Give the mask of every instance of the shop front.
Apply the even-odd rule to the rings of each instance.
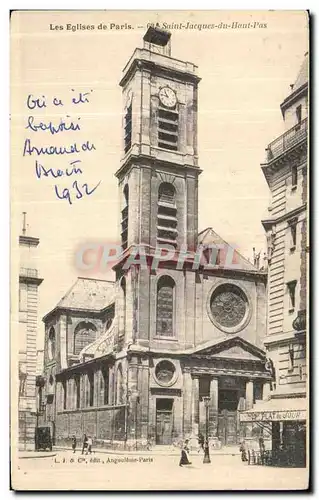
[[[271,432],[271,448],[255,450],[257,453],[261,454],[260,463],[286,467],[306,467],[307,444],[306,435],[307,409],[306,399],[302,397],[298,398],[275,398],[265,401],[256,403],[252,409],[240,412],[240,422],[247,423],[249,422],[261,428]]]

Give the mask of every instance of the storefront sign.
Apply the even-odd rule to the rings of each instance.
[[[240,422],[249,422],[272,421],[289,421],[302,420],[306,420],[306,410],[287,410],[283,411],[268,411],[244,412],[240,413]]]

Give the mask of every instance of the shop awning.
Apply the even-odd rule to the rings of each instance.
[[[300,397],[302,398],[274,398],[267,401],[258,401],[252,409],[240,412],[240,422],[262,422],[285,421],[293,421],[306,420],[307,416],[307,403],[306,398]]]

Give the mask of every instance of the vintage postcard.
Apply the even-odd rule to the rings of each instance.
[[[307,11],[12,11],[11,19],[11,427],[12,489],[21,490],[307,490],[309,475],[309,425],[307,367],[308,195],[308,158],[309,20]]]

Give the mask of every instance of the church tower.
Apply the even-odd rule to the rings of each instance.
[[[197,119],[198,85],[197,67],[192,63],[171,58],[171,34],[150,26],[144,37],[144,48],[136,49],[124,69],[120,84],[123,90],[123,156],[120,168],[117,172],[121,203],[120,224],[120,235],[123,252],[122,259],[116,268],[119,286],[119,341],[124,340],[124,329],[127,344],[136,340],[149,343],[152,338],[161,337],[173,338],[185,344],[183,325],[185,319],[177,317],[176,311],[166,312],[160,322],[156,319],[155,304],[158,288],[162,289],[162,302],[169,305],[170,297],[176,294],[175,285],[185,278],[182,271],[173,271],[162,280],[162,287],[158,282],[158,269],[151,272],[147,269],[123,271],[123,266],[129,256],[140,245],[145,250],[149,265],[156,248],[163,246],[176,250],[176,256],[182,247],[194,252],[197,244],[198,224],[198,177],[201,172],[198,166],[197,145]],[[154,303],[149,304],[150,297],[154,297]],[[184,316],[184,307],[179,312]]]

